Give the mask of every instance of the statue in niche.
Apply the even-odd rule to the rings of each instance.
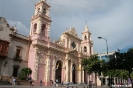
[[[76,46],[75,42],[72,42],[71,45],[74,50],[76,47]]]

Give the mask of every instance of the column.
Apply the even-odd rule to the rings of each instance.
[[[46,80],[46,85],[50,85],[50,78],[49,80],[50,76],[50,57],[51,56],[47,55],[46,62],[46,76],[45,74]]]
[[[71,48],[71,40],[69,38],[69,48]]]
[[[38,70],[38,66],[39,58],[37,50],[38,52],[38,48],[36,51],[36,56],[35,57],[36,59],[34,63],[34,70],[33,77],[34,75],[33,79],[36,80],[37,80]]]
[[[43,7],[41,5],[40,9],[40,13],[43,13]]]
[[[108,85],[108,77],[105,77],[105,85]]]
[[[89,74],[89,81],[92,81],[92,74]]]
[[[72,75],[73,77],[72,72],[72,61],[70,65],[70,71],[69,69],[70,73],[70,83],[72,83]]]
[[[79,45],[78,43],[76,47],[77,51],[79,51]]]
[[[62,71],[61,80],[62,81],[64,82],[65,80],[65,69],[66,68],[62,67]]]
[[[35,33],[40,34],[41,32],[41,28],[42,22],[39,20],[37,23],[37,32]]]
[[[69,72],[68,59],[68,53],[65,58],[65,69],[66,67],[65,76],[65,81],[68,82],[69,82],[69,77],[68,72]]]
[[[67,49],[68,45],[68,42],[66,37],[65,42],[65,46]]]
[[[81,82],[81,75],[82,77],[81,72],[81,64],[79,64],[78,71],[77,70],[78,74],[78,77],[77,75],[78,79],[77,83],[80,84]]]
[[[51,63],[50,68],[50,80],[51,80],[55,81],[55,77],[54,79],[55,75],[55,62],[54,64],[55,60],[53,56],[51,60],[51,61],[50,65]]]
[[[69,76],[68,73],[69,71],[68,60],[66,60],[66,75],[65,73],[66,77],[66,82],[70,81],[69,80]]]
[[[116,84],[115,78],[116,79],[114,76],[114,84]]]
[[[52,70],[51,68],[52,72],[51,75],[52,73],[51,80],[55,81],[55,65],[56,67],[55,62],[55,58],[53,56],[52,63]]]
[[[89,76],[85,70],[85,83],[87,83],[88,85],[89,81]]]
[[[82,77],[81,75],[82,79],[82,83],[84,83],[84,71],[82,66]]]
[[[50,24],[48,24],[47,29],[48,29],[47,31],[48,33],[47,32],[47,37],[51,36],[50,35]],[[45,32],[46,32],[46,31],[45,30]]]
[[[78,51],[81,52],[81,45],[79,43],[78,47]]]

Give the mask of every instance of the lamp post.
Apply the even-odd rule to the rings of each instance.
[[[97,38],[106,40],[106,44],[107,50],[107,60],[108,58],[108,48],[107,39],[100,37]]]
[[[107,39],[101,37],[97,37],[100,39],[104,39],[106,41],[107,53],[107,59],[109,59],[108,56],[108,48]],[[110,84],[110,75],[109,77],[109,86]],[[111,80],[112,80],[112,79],[111,78]]]

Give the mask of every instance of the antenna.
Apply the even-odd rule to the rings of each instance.
[[[3,16],[4,11],[5,3],[4,3],[2,12],[1,17]]]
[[[87,26],[87,21],[85,19],[86,24]]]

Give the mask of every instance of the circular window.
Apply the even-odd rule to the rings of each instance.
[[[1,27],[0,25],[0,31],[4,30],[3,29],[2,25]]]

